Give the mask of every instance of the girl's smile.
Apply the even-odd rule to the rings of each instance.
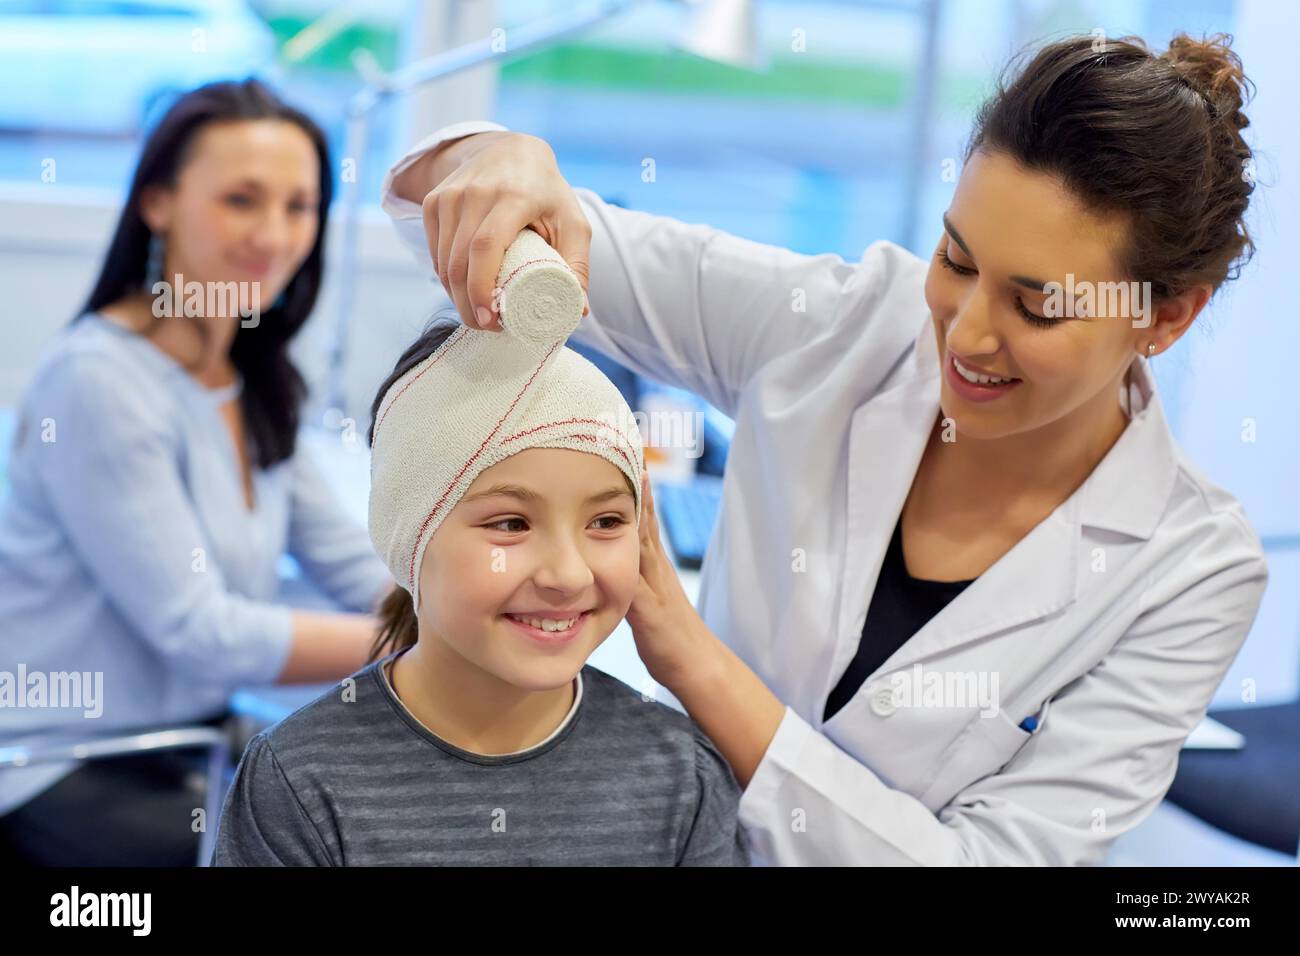
[[[543,646],[548,647],[567,645],[582,629],[590,618],[592,608],[562,617],[554,616],[550,612],[533,615],[519,615],[507,614],[503,615],[506,621],[529,639]]]

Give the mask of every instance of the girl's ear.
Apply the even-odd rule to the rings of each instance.
[[[164,234],[170,229],[174,202],[174,190],[158,185],[151,185],[142,190],[139,200],[139,211],[141,218],[152,232],[158,234]]]

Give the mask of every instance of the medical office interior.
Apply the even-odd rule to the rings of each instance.
[[[369,470],[365,435],[374,390],[434,310],[450,304],[442,288],[422,277],[379,206],[381,180],[390,165],[427,132],[460,120],[490,119],[548,141],[567,179],[614,202],[808,253],[834,252],[853,262],[875,239],[888,238],[925,257],[938,235],[973,112],[1009,54],[1027,42],[1075,33],[1138,34],[1159,47],[1174,33],[1230,33],[1256,90],[1246,134],[1258,157],[1251,217],[1257,253],[1242,275],[1218,294],[1181,346],[1152,365],[1175,437],[1208,476],[1240,498],[1266,550],[1271,580],[1256,622],[1201,727],[1187,741],[1175,785],[1155,813],[1113,846],[1110,865],[1295,866],[1300,832],[1300,433],[1293,388],[1300,337],[1291,285],[1300,251],[1300,132],[1294,100],[1293,42],[1300,15],[1292,0],[894,0],[597,3],[503,0],[0,0],[0,383],[0,494],[16,404],[44,344],[82,307],[105,249],[145,131],[177,94],[211,80],[259,75],[326,129],[337,168],[323,291],[294,351],[311,390],[301,438],[357,520],[365,522]],[[647,453],[668,545],[690,592],[714,518],[732,422],[696,396],[646,380],[590,352],[637,410],[690,409],[703,424],[701,449],[652,449]],[[250,735],[319,694],[321,687],[248,687],[231,701]],[[590,661],[634,687],[653,687],[624,622]],[[327,600],[287,555],[281,563],[284,599],[309,606]],[[217,799],[239,756],[231,752],[208,785]]]

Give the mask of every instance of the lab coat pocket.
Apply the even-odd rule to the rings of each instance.
[[[944,758],[941,770],[918,799],[935,813],[968,785],[1002,769],[1034,735],[1018,726],[1018,719],[1006,710],[999,708],[994,715],[986,717],[977,712],[966,729],[957,739]]]

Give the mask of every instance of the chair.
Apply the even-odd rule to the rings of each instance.
[[[1295,857],[1300,841],[1300,700],[1288,703],[1219,711],[1210,716],[1247,737],[1243,750],[1184,751],[1167,799],[1210,825],[1245,840]]]
[[[191,749],[202,749],[208,752],[204,828],[200,837],[197,866],[207,866],[212,856],[216,828],[224,794],[225,776],[230,764],[231,743],[228,728],[203,725],[186,725],[149,731],[102,737],[66,738],[42,745],[0,747],[0,769],[28,766],[33,764],[72,761],[82,762],[96,759]]]

